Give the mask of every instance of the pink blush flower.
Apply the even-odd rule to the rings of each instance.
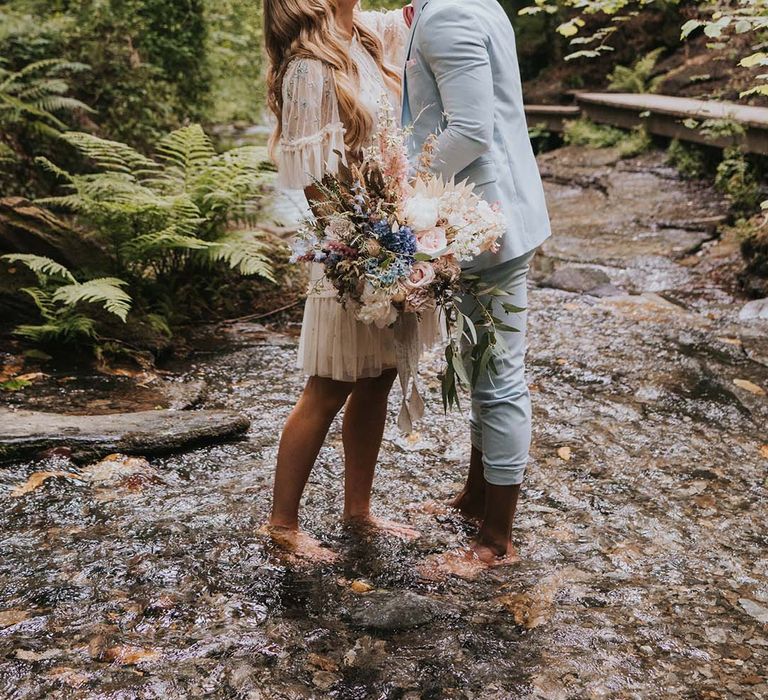
[[[436,227],[420,232],[417,236],[417,252],[423,253],[429,255],[433,255],[443,249],[447,246],[447,239],[445,229],[441,227]]]
[[[430,285],[435,279],[435,272],[433,267],[430,263],[424,262],[418,262],[413,265],[409,279],[405,283],[406,288],[410,290],[426,287]]]

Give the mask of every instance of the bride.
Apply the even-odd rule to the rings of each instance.
[[[272,143],[281,186],[304,191],[317,210],[319,194],[313,183],[325,174],[336,172],[341,156],[349,162],[373,139],[379,111],[387,99],[396,115],[400,110],[400,76],[408,30],[403,11],[361,12],[357,0],[264,0],[265,43],[270,62],[267,87],[269,105],[278,120]],[[305,557],[329,560],[335,555],[299,529],[299,505],[305,485],[334,418],[346,404],[342,430],[345,466],[343,518],[347,523],[381,529],[408,539],[418,534],[409,528],[374,518],[370,511],[371,489],[385,424],[388,396],[396,376],[393,329],[363,324],[337,301],[335,289],[323,278],[322,265],[313,264],[299,347],[299,366],[308,377],[305,388],[284,426],[278,453],[269,534],[280,544]]]

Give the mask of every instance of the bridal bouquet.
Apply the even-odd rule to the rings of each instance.
[[[495,330],[508,329],[494,316],[491,303],[479,303],[473,319],[458,309],[464,295],[491,297],[503,295],[503,291],[480,285],[477,277],[462,273],[461,265],[486,251],[495,251],[505,228],[499,208],[484,201],[470,185],[447,182],[430,172],[434,142],[424,145],[415,177],[409,177],[410,168],[405,145],[406,133],[397,127],[390,113],[382,109],[376,142],[364,151],[361,161],[348,167],[342,164],[337,175],[328,175],[314,184],[321,196],[313,205],[315,216],[305,221],[295,241],[293,260],[322,263],[326,278],[338,292],[338,300],[364,323],[395,327],[396,343],[408,335],[413,336],[416,321],[428,313],[439,312],[446,328],[448,366],[443,378],[443,400],[446,408],[458,403],[457,384],[470,384],[489,365],[493,370],[493,352],[502,340]],[[413,392],[418,395],[413,354],[397,348],[399,372],[405,395],[409,378],[414,380]],[[411,412],[419,413],[419,397],[412,394]],[[461,346],[472,348],[462,354]]]

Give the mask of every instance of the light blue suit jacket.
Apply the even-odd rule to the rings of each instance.
[[[523,102],[514,31],[506,14],[496,0],[423,0],[412,27],[406,59],[404,82],[403,124],[413,126],[413,150],[418,152],[429,134],[438,134],[437,153],[433,169],[447,178],[474,183],[477,191],[490,202],[499,202],[508,224],[498,254],[485,253],[473,263],[471,270],[481,270],[521,256],[539,246],[550,234],[550,226],[541,179],[528,134]]]

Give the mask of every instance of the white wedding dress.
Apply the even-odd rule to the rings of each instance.
[[[336,152],[345,153],[344,128],[340,118],[332,70],[320,60],[309,58],[296,58],[289,64],[283,83],[283,105],[282,134],[278,154],[279,183],[283,188],[302,189],[338,169],[339,157]],[[348,382],[379,376],[383,370],[396,367],[395,339],[393,328],[381,328],[358,321],[350,310],[345,309],[336,299],[336,291],[324,277],[322,265],[313,263],[299,346],[298,366],[306,374]],[[383,99],[389,101],[394,114],[400,115],[399,96],[388,90],[381,73],[373,58],[356,37],[351,40],[350,55],[359,70],[359,98],[376,122]],[[401,11],[385,12],[360,12],[363,22],[382,39],[387,63],[399,69],[404,63],[405,46],[409,32]],[[439,336],[434,313],[420,321],[420,347],[432,346]]]

